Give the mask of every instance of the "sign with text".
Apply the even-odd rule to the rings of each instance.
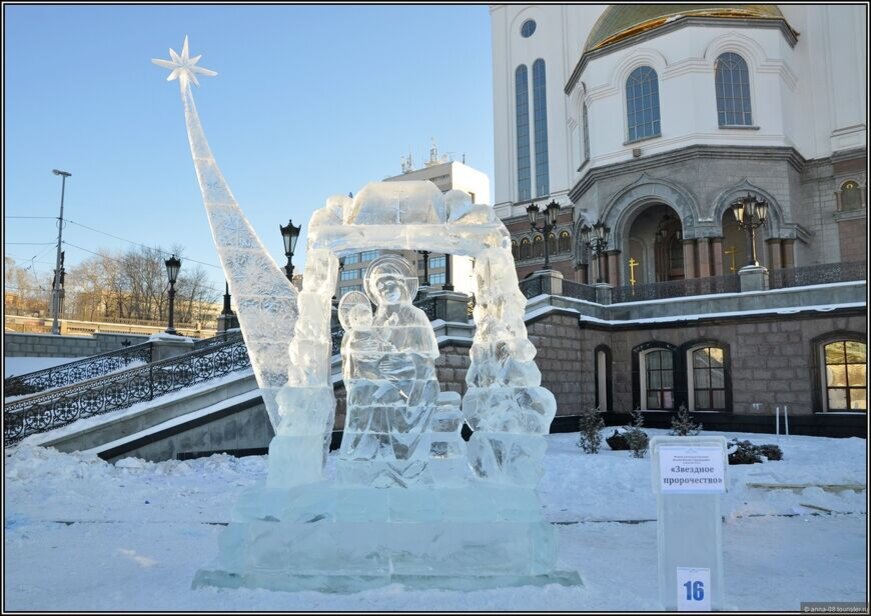
[[[660,489],[662,493],[714,493],[725,492],[725,474],[723,449],[719,447],[703,446],[660,446],[659,451],[660,473]]]
[[[711,611],[710,577],[710,569],[704,568],[677,567],[677,611]]]

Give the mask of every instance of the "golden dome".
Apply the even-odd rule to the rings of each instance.
[[[645,4],[643,5],[612,5],[607,8],[594,25],[585,45],[585,51],[595,50],[632,36],[655,29],[679,17],[698,17],[744,19],[784,19],[783,15],[776,5],[772,5],[678,4]]]

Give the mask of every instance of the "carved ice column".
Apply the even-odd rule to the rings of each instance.
[[[285,487],[313,482],[321,479],[334,425],[336,404],[331,381],[331,340],[330,333],[331,299],[335,288],[338,271],[338,259],[326,248],[307,251],[307,260],[303,278],[303,288],[299,295],[299,317],[289,351],[288,384],[278,393],[278,402],[281,419],[269,448],[269,470],[267,481],[269,487]]]
[[[474,432],[468,444],[468,456],[475,475],[482,480],[525,487],[535,487],[541,475],[546,443],[544,438],[556,411],[556,402],[551,392],[540,386],[541,375],[534,361],[536,350],[528,339],[524,319],[526,300],[519,288],[510,250],[506,248],[490,248],[475,256],[476,302],[474,313],[477,328],[470,353],[471,362],[467,374],[468,391],[463,399],[463,413]]]

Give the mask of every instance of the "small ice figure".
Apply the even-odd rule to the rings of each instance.
[[[427,315],[412,304],[419,283],[412,264],[400,256],[389,254],[375,260],[368,268],[364,285],[368,298],[360,292],[348,293],[339,304],[339,318],[346,331],[342,342],[343,372],[347,389],[347,417],[338,466],[339,478],[346,482],[376,487],[407,486],[413,483],[432,482],[426,469],[430,454],[431,418],[437,407],[439,390],[434,361],[439,355],[437,342]],[[373,316],[369,305],[369,299],[378,307]]]

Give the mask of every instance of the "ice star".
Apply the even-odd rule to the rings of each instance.
[[[172,71],[166,80],[171,81],[181,77],[183,85],[188,78],[198,86],[200,86],[195,74],[197,73],[208,76],[216,76],[217,72],[211,70],[196,66],[196,64],[202,56],[189,57],[188,38],[186,34],[184,41],[181,55],[177,54],[171,47],[169,50],[171,60],[152,59],[152,62],[157,65],[171,70]]]

